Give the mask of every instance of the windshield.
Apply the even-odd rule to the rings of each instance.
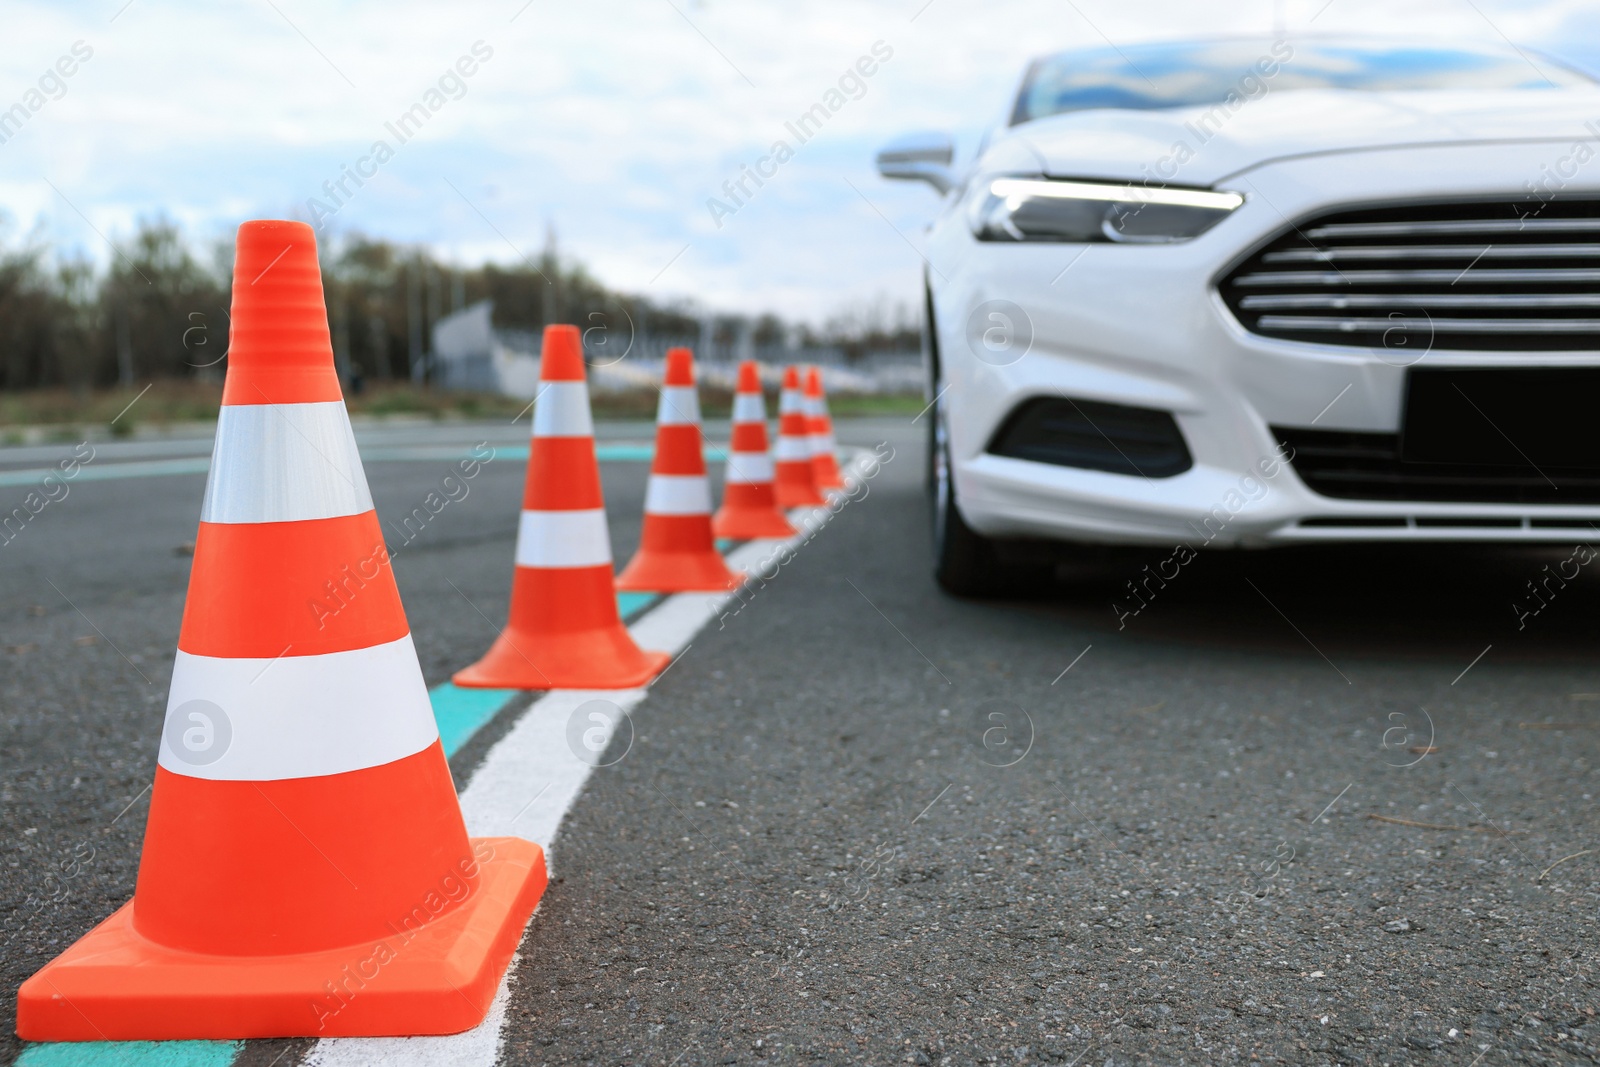
[[[1590,79],[1541,55],[1526,57],[1514,51],[1472,47],[1238,40],[1176,43],[1069,51],[1035,61],[1027,74],[1012,115],[1011,125],[1066,112],[1097,108],[1149,110],[1215,104],[1234,96],[1249,98],[1270,90],[1335,89],[1378,91],[1445,89],[1511,89],[1564,87],[1596,84]]]

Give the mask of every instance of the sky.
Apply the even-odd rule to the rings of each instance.
[[[915,246],[938,201],[927,186],[882,181],[871,166],[876,148],[905,131],[946,130],[966,153],[1001,116],[1028,59],[1055,50],[1227,33],[1373,33],[1513,42],[1600,67],[1600,0],[1143,0],[790,0],[512,0],[415,3],[408,0],[224,0],[197,6],[150,0],[6,3],[0,71],[0,112],[43,87],[44,104],[0,146],[0,242],[13,246],[31,236],[104,262],[143,217],[176,219],[199,246],[227,237],[244,218],[316,218],[324,242],[355,232],[427,245],[456,264],[513,263],[537,255],[553,229],[564,252],[612,287],[661,299],[687,299],[706,309],[814,321],[877,301],[914,302],[922,266]],[[783,139],[794,153],[740,205],[722,189]],[[786,127],[847,76],[844,105],[803,145]],[[399,119],[421,102],[428,119],[401,129]],[[358,187],[344,168],[370,173]]]

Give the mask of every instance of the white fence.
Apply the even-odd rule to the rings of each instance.
[[[736,384],[737,366],[742,359],[754,359],[761,365],[764,382],[775,387],[780,383],[784,367],[795,364],[819,366],[829,393],[883,394],[919,392],[924,380],[919,352],[900,350],[869,353],[853,362],[838,347],[797,347],[753,344],[747,332],[730,343],[705,336],[618,335],[594,328],[583,335],[591,386],[598,391],[625,391],[657,387],[661,382],[667,348],[684,345],[695,351],[697,368],[701,382],[730,389]],[[542,336],[536,331],[493,328],[491,324],[491,304],[485,300],[439,321],[434,327],[431,380],[445,388],[493,391],[530,399],[538,389],[538,356]]]
[[[903,350],[869,353],[857,362],[848,361],[841,349],[829,347],[747,346],[748,356],[735,357],[727,351],[736,346],[716,345],[709,357],[702,354],[694,339],[671,337],[637,338],[622,351],[607,349],[603,343],[584,345],[591,387],[598,391],[623,391],[657,387],[663,379],[666,349],[683,345],[696,351],[696,368],[700,382],[733,390],[741,358],[752,358],[760,364],[764,383],[774,388],[780,384],[784,368],[793,364],[819,366],[828,392],[882,395],[921,392],[924,377],[920,352]],[[521,364],[514,373],[519,382],[536,381],[539,336],[529,331],[496,331],[495,338],[501,364],[508,356]]]

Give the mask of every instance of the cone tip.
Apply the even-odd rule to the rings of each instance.
[[[228,366],[222,400],[223,405],[277,404],[337,401],[343,399],[339,379],[335,371],[315,235],[310,224],[288,220],[253,220],[242,223],[237,230],[231,296]]]
[[[240,224],[236,236],[233,287],[234,308],[251,309],[258,303],[274,305],[274,312],[279,310],[286,296],[304,311],[322,308],[321,271],[315,232],[309,224],[290,220],[251,220]]]
[[[782,383],[783,388],[789,390],[798,389],[800,386],[800,379],[798,367],[792,365],[785,368]]]
[[[805,391],[806,395],[814,397],[822,395],[822,390],[820,370],[815,366],[810,366],[807,371],[805,381]]]
[[[746,360],[741,362],[738,373],[737,391],[743,393],[761,393],[759,366],[754,360]]]
[[[675,347],[667,349],[663,384],[669,386],[692,386],[694,382],[693,359],[691,350],[686,347]]]
[[[271,238],[306,239],[315,244],[315,230],[308,223],[292,220],[270,219],[246,220],[240,224],[236,237],[237,242],[241,243]]]
[[[581,336],[576,326],[565,324],[552,324],[545,327],[541,352],[540,377],[542,381],[584,381],[585,369],[582,354]]]

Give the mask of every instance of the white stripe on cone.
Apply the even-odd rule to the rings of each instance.
[[[586,383],[582,381],[556,381],[542,383],[536,396],[532,433],[533,437],[593,437],[593,426]]]
[[[769,483],[774,480],[774,466],[772,458],[766,452],[731,452],[728,458],[725,481],[732,484],[760,484]]]
[[[278,658],[219,658],[177,651],[158,763],[169,772],[209,780],[260,781],[331,775],[370,768],[416,754],[435,742],[439,735],[411,636],[363,649],[296,657],[292,645]]]
[[[764,401],[762,395],[758,393],[737,393],[734,399],[732,411],[732,421],[736,423],[765,423],[765,414]]]
[[[658,402],[657,425],[698,425],[700,421],[700,413],[696,388],[692,386],[663,386]]]
[[[238,524],[310,520],[356,515],[374,508],[343,401],[321,403],[228,405],[221,408],[201,517],[203,522]]]
[[[676,475],[650,474],[644,510],[646,514],[674,516],[683,515],[709,515],[711,511],[711,500],[707,479],[702,475]]]
[[[805,413],[805,407],[803,395],[797,390],[786,390],[780,392],[779,414]]]
[[[775,451],[775,459],[780,462],[790,462],[808,460],[812,453],[809,437],[780,435]]]
[[[612,562],[605,511],[600,509],[549,511],[522,511],[520,518],[514,563],[519,566],[550,568],[567,568],[608,565]]]

